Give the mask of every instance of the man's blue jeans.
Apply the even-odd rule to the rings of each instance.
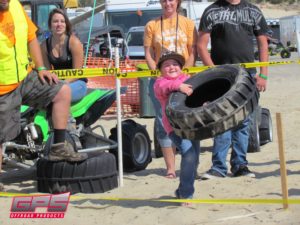
[[[232,151],[230,159],[231,171],[234,175],[237,172],[240,166],[243,166],[248,164],[246,157],[248,147],[249,133],[249,120],[252,119],[252,114],[249,118],[245,119],[243,123],[239,126],[222,134],[215,137],[214,140],[213,150],[212,157],[212,161],[213,165],[212,165],[211,169],[216,171],[220,173],[221,175],[226,176],[227,174],[227,170],[226,159],[230,146],[232,146]]]
[[[72,103],[76,102],[80,100],[86,95],[87,91],[87,85],[85,81],[80,80],[76,80],[76,81],[69,83],[69,85],[71,89],[71,101]]]
[[[254,119],[254,112],[245,119],[241,125],[235,128],[215,137],[214,142],[212,160],[213,165],[212,165],[211,169],[216,171],[220,173],[221,175],[226,176],[227,174],[227,170],[226,159],[230,146],[232,147],[232,151],[230,159],[231,171],[234,175],[238,170],[240,166],[246,166],[248,163],[246,156],[248,148],[249,136],[249,121]],[[256,70],[252,71],[248,71],[251,76],[254,77],[256,73]]]
[[[192,141],[187,139],[183,139],[175,134],[176,133],[172,132],[169,135],[170,138],[180,152],[182,159],[181,157],[180,172],[180,183],[178,188],[177,191],[181,199],[182,198],[192,198],[194,193],[194,182],[197,171],[199,160],[200,146],[199,141]]]

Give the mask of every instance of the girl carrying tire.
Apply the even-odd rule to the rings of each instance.
[[[175,91],[179,91],[189,96],[193,93],[192,85],[183,83],[183,82],[189,78],[189,76],[182,73],[182,68],[185,63],[185,60],[183,56],[174,52],[168,52],[161,56],[158,62],[157,67],[161,72],[161,76],[156,81],[154,85],[155,95],[159,101],[161,105],[162,111],[162,122],[165,130],[172,141],[179,150],[181,155],[180,174],[180,182],[178,187],[175,193],[176,197],[180,199],[189,199],[193,197],[194,191],[194,182],[197,171],[199,160],[199,155],[200,149],[199,142],[186,139],[182,139],[182,138],[175,134],[169,122],[165,112],[167,102],[170,94]],[[191,204],[186,202],[181,204],[184,206],[188,206]]]

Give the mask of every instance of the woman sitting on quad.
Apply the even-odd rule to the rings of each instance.
[[[49,69],[71,69],[82,68],[83,64],[83,46],[79,39],[74,35],[70,33],[72,33],[71,24],[67,16],[63,10],[56,8],[50,12],[48,20],[48,26],[51,33],[50,37],[43,41],[41,45],[43,59],[45,66]],[[82,78],[80,79],[69,79],[65,81],[69,84],[72,94],[72,103],[80,100],[86,95],[87,89],[87,78]]]

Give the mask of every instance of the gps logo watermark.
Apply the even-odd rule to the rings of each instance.
[[[51,195],[53,194],[47,195],[30,196],[18,197],[14,197],[11,208],[10,218],[64,218],[65,213],[67,209],[69,203],[70,193],[62,193],[64,194]],[[45,208],[47,212],[36,212],[36,208]]]

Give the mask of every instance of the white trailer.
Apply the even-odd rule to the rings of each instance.
[[[200,20],[204,11],[207,7],[213,3],[214,2],[209,2],[206,0],[202,0],[202,2],[190,1],[183,1],[181,5],[182,9],[183,7],[184,15],[193,20],[198,30],[199,24],[200,24]]]
[[[283,44],[285,47],[289,47],[292,50],[297,50],[300,57],[300,16],[298,15],[294,15],[296,16],[291,16],[283,17],[279,19],[280,27],[280,39]]]
[[[105,5],[105,11],[106,15],[105,17],[107,25],[116,25],[121,26],[126,33],[130,27],[139,26],[144,26],[148,21],[161,15],[161,6],[159,0],[132,0],[128,1],[120,0],[106,0]],[[190,1],[183,1],[181,5],[182,9],[182,13],[194,21],[197,27],[198,27],[201,17],[205,8],[211,4],[211,2],[203,1],[201,2],[189,0]]]

